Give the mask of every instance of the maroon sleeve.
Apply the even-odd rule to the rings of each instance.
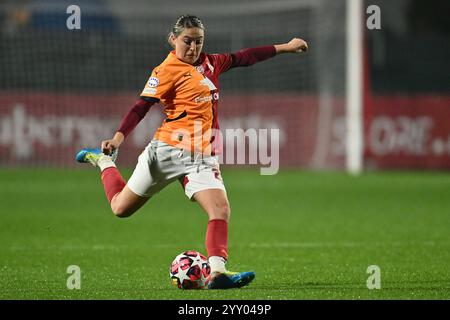
[[[231,54],[232,62],[230,68],[250,66],[254,64],[268,59],[276,55],[276,50],[274,46],[264,46],[260,47],[243,49],[236,53]]]
[[[230,69],[232,62],[232,58],[231,54],[211,54],[210,56],[212,59],[214,66],[216,69],[215,73],[220,74]]]
[[[122,133],[126,137],[137,125],[145,116],[149,110],[152,105],[158,101],[158,99],[150,98],[139,98],[136,102],[132,108],[128,112],[122,120],[119,127],[117,131]]]

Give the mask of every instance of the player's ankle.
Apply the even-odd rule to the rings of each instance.
[[[219,272],[215,271],[216,272],[211,272],[209,276],[209,279],[212,280],[221,274],[223,273]]]
[[[101,171],[105,170],[107,168],[112,167],[116,167],[116,166],[111,157],[112,156],[106,155],[101,155],[97,162],[97,166],[99,167]]]
[[[223,257],[217,256],[210,256],[208,259],[210,266],[211,270],[211,274],[215,274],[215,273],[219,274],[221,273],[225,273],[226,271],[225,265],[226,261]]]

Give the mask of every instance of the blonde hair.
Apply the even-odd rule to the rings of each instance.
[[[169,32],[167,40],[170,45],[170,46],[175,47],[174,46],[171,40],[172,36],[178,37],[186,28],[199,28],[203,30],[205,30],[204,26],[200,19],[198,17],[191,15],[183,15],[178,18],[176,22],[173,26],[170,33]]]

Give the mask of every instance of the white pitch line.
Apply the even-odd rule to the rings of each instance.
[[[417,242],[403,242],[399,241],[381,242],[370,242],[364,241],[358,242],[294,242],[272,243],[251,243],[247,246],[254,248],[313,248],[336,247],[360,247],[383,246],[392,246],[396,247],[413,246],[427,246],[446,245],[450,245],[450,242],[421,241]]]
[[[445,246],[449,246],[450,242],[428,241],[403,242],[399,241],[375,242],[362,241],[360,242],[352,241],[350,242],[285,242],[263,243],[253,243],[232,245],[230,248],[253,248],[257,249],[278,248],[339,248],[364,247],[368,248],[372,247],[389,246],[393,247],[416,246],[434,246],[438,245]],[[190,243],[186,244],[174,243],[166,243],[164,244],[150,244],[143,246],[114,245],[108,244],[78,245],[63,245],[59,246],[55,245],[45,246],[16,246],[4,246],[0,247],[0,250],[17,251],[51,250],[56,252],[61,251],[91,250],[95,251],[110,250],[146,250],[149,248],[159,249],[172,248],[178,248],[182,247],[188,249],[204,248],[204,243]]]

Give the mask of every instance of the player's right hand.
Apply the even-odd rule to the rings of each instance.
[[[118,147],[114,140],[113,139],[109,139],[101,142],[101,148],[103,153],[107,155],[110,155],[113,151],[114,150],[118,148]]]
[[[110,155],[114,150],[119,148],[119,147],[122,143],[124,139],[124,137],[122,133],[121,132],[117,132],[112,139],[105,140],[101,142],[101,148],[103,153],[107,155]]]

